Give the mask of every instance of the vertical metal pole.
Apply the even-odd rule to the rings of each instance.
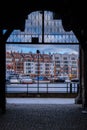
[[[38,80],[37,78],[38,82],[38,87],[37,85],[38,89],[38,90],[37,90],[39,94],[39,56],[40,51],[38,50],[37,49],[38,59]]]
[[[39,92],[39,52],[38,54],[38,94]]]
[[[42,43],[44,43],[44,11],[42,11]]]
[[[70,83],[66,83],[67,87],[67,94],[68,92],[68,84]]]
[[[27,97],[28,95],[28,82],[27,84]]]
[[[77,84],[75,82],[74,84],[74,92],[75,94],[75,89]]]
[[[48,92],[48,82],[47,84],[47,94]]]
[[[72,93],[72,85],[74,84],[70,83],[70,93]]]

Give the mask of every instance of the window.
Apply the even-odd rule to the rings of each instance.
[[[64,57],[63,60],[67,60],[67,57]]]
[[[54,13],[50,11],[43,11],[45,12],[39,11],[34,12],[30,13],[25,21],[25,27],[24,31],[16,30],[15,29],[7,40],[7,42],[30,42],[31,44],[33,38],[34,39],[38,39],[36,40],[40,43],[44,43],[42,42],[47,43],[78,43],[78,41],[73,32],[72,31],[68,32],[65,32],[62,25],[62,21],[60,19],[56,19],[55,21],[54,17],[53,19]],[[44,30],[43,27],[43,23],[44,25]],[[44,18],[43,20],[43,16],[44,14]]]

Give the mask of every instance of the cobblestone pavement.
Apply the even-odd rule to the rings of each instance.
[[[83,114],[82,111],[82,107],[81,105],[71,104],[37,104],[7,104],[7,110],[6,114],[2,115],[0,113],[0,130],[87,130],[87,114]]]

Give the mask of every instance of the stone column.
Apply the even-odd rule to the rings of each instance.
[[[6,52],[5,47],[7,38],[8,38],[12,31],[12,29],[7,30],[4,34],[3,31],[3,29],[0,29],[0,108],[3,114],[4,113],[6,112],[6,100],[5,95],[6,91],[5,86],[5,70],[6,68],[5,69],[6,64],[5,53]]]
[[[82,104],[82,70],[83,72],[82,67],[82,60],[83,54],[82,49],[80,44],[79,47],[79,82],[80,80],[79,85],[79,90],[78,95],[75,100],[75,103],[78,104]]]
[[[3,38],[3,33],[1,29],[0,31],[0,108],[2,111],[2,113],[5,113],[6,109],[6,105],[5,94],[5,44]]]
[[[83,108],[87,108],[87,43],[84,43],[81,45],[82,49],[82,104]]]

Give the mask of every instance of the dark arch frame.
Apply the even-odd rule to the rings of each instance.
[[[54,5],[54,1],[49,2],[51,1],[48,0],[48,3],[50,2],[50,7],[47,3],[47,0],[42,2],[41,0],[40,4],[37,4],[39,2],[38,0],[36,1],[36,5],[33,5],[34,1],[26,1],[16,0],[11,2],[9,1],[4,1],[0,3],[0,40],[1,45],[0,46],[0,50],[3,50],[3,54],[1,51],[0,54],[0,71],[1,69],[0,77],[2,77],[2,80],[0,80],[0,90],[1,94],[0,101],[0,105],[4,113],[6,108],[5,103],[5,79],[3,70],[5,69],[5,44],[6,40],[11,33],[13,29],[24,29],[24,21],[28,13],[31,12],[35,10],[51,10],[54,12],[56,12],[57,16],[61,17],[65,30],[73,30],[73,31],[78,39],[81,47],[81,51],[82,63],[81,63],[84,67],[84,72],[82,71],[82,75],[84,75],[80,78],[85,80],[81,81],[84,83],[83,85],[85,89],[84,90],[83,106],[87,107],[87,91],[86,74],[86,67],[87,55],[86,51],[87,47],[87,20],[85,19],[87,10],[85,7],[86,2],[79,1],[79,3],[75,3],[75,1],[73,0],[72,1],[66,0],[58,0]],[[7,31],[3,36],[3,29],[7,29]],[[2,12],[4,7],[6,11]],[[83,7],[83,10],[80,9]],[[45,5],[44,7],[42,6]],[[8,9],[9,7],[9,11]],[[16,7],[16,11],[15,9]],[[82,70],[82,68],[80,69]],[[14,15],[11,15],[12,14]]]

